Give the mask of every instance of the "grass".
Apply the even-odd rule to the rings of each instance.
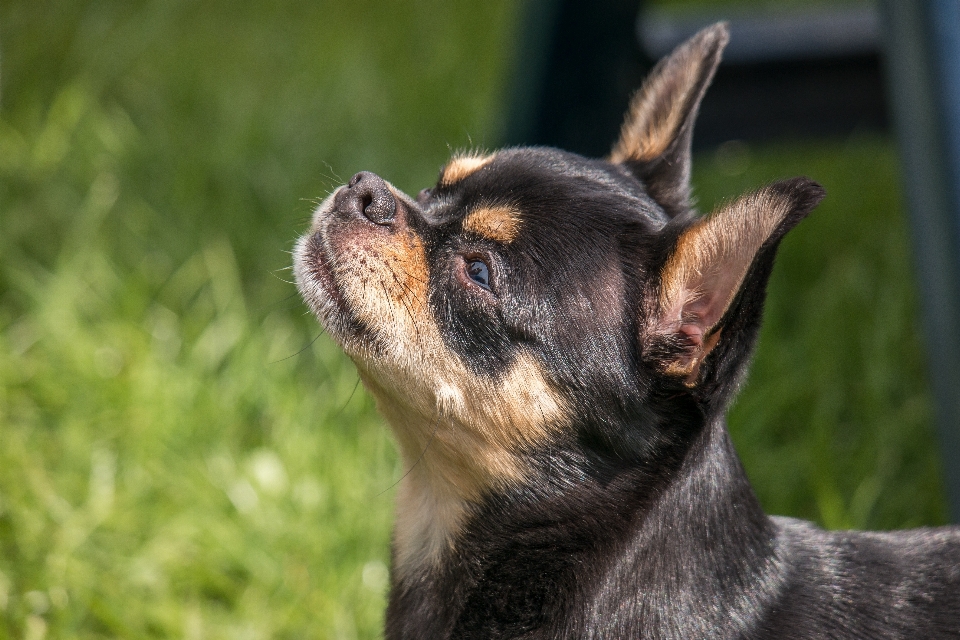
[[[388,435],[352,369],[293,295],[286,254],[317,199],[356,170],[375,170],[410,192],[430,183],[451,148],[496,144],[516,15],[509,2],[332,3],[40,1],[0,6],[0,638],[225,638],[378,637],[382,617],[394,481],[402,474]],[[751,380],[730,417],[732,431],[764,503],[772,511],[812,518],[828,526],[888,527],[943,522],[945,511],[916,319],[905,226],[896,185],[896,159],[887,140],[858,137],[844,142],[748,148],[734,145],[699,159],[695,178],[703,207],[775,177],[805,173],[825,182],[830,198],[786,242],[771,288],[768,316]]]

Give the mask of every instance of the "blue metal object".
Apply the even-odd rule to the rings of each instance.
[[[910,213],[916,266],[920,283],[921,303],[927,341],[931,385],[934,393],[948,495],[953,519],[960,523],[960,0],[881,0],[881,8],[887,78],[902,161],[906,199]]]
[[[873,5],[843,4],[838,6],[818,5],[771,11],[733,10],[725,6],[713,12],[695,13],[679,13],[654,5],[640,12],[637,23],[637,36],[643,50],[653,60],[661,58],[706,26],[722,20],[729,23],[731,38],[723,54],[723,64],[765,64],[785,61],[845,58],[875,54],[879,46],[880,34],[879,16]]]

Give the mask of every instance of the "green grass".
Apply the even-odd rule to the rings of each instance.
[[[0,2],[0,638],[230,638],[377,637],[382,619],[393,484],[402,473],[388,435],[350,365],[308,317],[288,281],[289,250],[316,200],[354,171],[371,168],[410,192],[432,182],[450,148],[494,145],[502,125],[503,94],[516,21],[512,2],[332,3],[138,2]],[[942,522],[945,516],[920,345],[894,155],[887,141],[859,138],[841,143],[737,149],[698,159],[697,188],[704,206],[775,177],[804,173],[825,182],[829,200],[785,242],[750,383],[730,417],[732,431],[765,505],[772,511],[810,517],[829,526],[894,526]]]

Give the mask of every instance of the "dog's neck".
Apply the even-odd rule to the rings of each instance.
[[[773,525],[760,508],[721,419],[706,423],[668,477],[652,477],[635,468],[603,478],[584,476],[582,483],[551,492],[504,497],[470,516],[440,568],[426,567],[396,579],[387,616],[388,637],[447,637],[471,637],[492,620],[513,621],[498,630],[507,637],[522,629],[538,628],[538,621],[553,620],[550,634],[589,637],[589,630],[568,628],[566,620],[589,620],[606,615],[623,616],[626,631],[634,624],[662,624],[677,616],[699,616],[708,631],[712,615],[718,624],[755,609],[742,602],[723,602],[724,594],[741,592],[724,588],[731,584],[755,584],[755,598],[764,599],[780,581]],[[483,593],[485,597],[472,600],[472,593]],[[575,611],[592,614],[564,616]]]

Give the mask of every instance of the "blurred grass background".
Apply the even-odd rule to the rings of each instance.
[[[0,638],[377,638],[384,608],[393,482],[402,474],[390,439],[352,369],[294,295],[287,253],[317,201],[359,169],[376,170],[409,192],[429,185],[452,148],[496,145],[502,125],[519,6],[506,0],[395,3],[70,0],[0,1]],[[774,178],[804,174],[822,181],[829,198],[785,243],[771,286],[766,323],[749,383],[730,416],[731,429],[764,504],[771,512],[807,517],[829,527],[894,527],[942,523],[946,518],[894,147],[886,137],[859,135],[846,140],[749,146],[733,142],[697,158],[695,184],[703,208]]]

